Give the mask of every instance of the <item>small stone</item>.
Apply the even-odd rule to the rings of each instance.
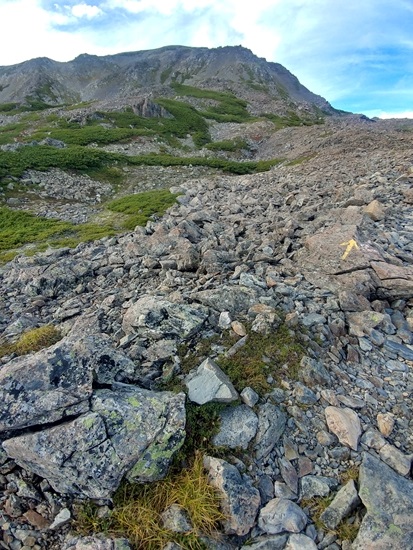
[[[289,461],[297,459],[299,455],[298,454],[297,448],[296,446],[288,437],[284,436],[283,438],[284,456]]]
[[[242,336],[246,336],[247,332],[245,326],[241,323],[237,321],[233,321],[231,324],[231,327],[234,332],[239,336],[244,337]]]
[[[34,510],[29,510],[23,514],[24,516],[31,525],[39,529],[47,529],[49,526],[49,521],[47,520],[40,514]]]
[[[301,498],[311,498],[316,496],[323,497],[329,495],[332,487],[336,484],[335,480],[321,476],[307,475],[301,479]]]
[[[177,504],[172,504],[161,514],[161,518],[163,525],[167,530],[178,533],[186,533],[191,531],[193,527],[189,519],[187,514],[183,508]]]
[[[385,218],[385,212],[382,204],[377,200],[374,200],[368,204],[363,210],[364,213],[368,216],[374,221],[379,221]]]
[[[292,534],[289,538],[284,550],[317,550],[317,546],[313,540],[307,536],[303,534]]]
[[[361,434],[361,429],[360,420],[357,414],[351,408],[339,408],[330,406],[325,409],[326,420],[330,431],[334,433],[342,444],[346,445],[356,451],[358,446],[358,442]]]
[[[250,407],[254,407],[257,403],[259,399],[259,395],[250,387],[245,387],[242,391],[240,395],[241,398],[244,403]]]
[[[383,436],[387,437],[390,435],[393,430],[395,422],[394,415],[390,413],[379,413],[377,416],[377,423],[380,431]]]
[[[52,530],[57,530],[61,527],[68,523],[71,519],[71,513],[69,509],[67,508],[63,508],[57,515],[50,526],[51,531]]]

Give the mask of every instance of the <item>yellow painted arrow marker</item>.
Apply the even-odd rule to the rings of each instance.
[[[347,247],[342,257],[342,260],[345,260],[353,248],[359,249],[359,247],[357,243],[354,239],[352,239],[347,242],[344,242],[339,245],[341,246],[345,246]]]

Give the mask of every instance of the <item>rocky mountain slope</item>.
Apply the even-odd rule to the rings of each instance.
[[[207,96],[213,88],[211,81],[207,87],[175,88],[183,93],[176,101],[194,107],[198,123],[181,133],[176,105],[110,98],[91,104],[32,112],[2,111],[0,173],[2,186],[1,251],[15,250],[0,268],[0,504],[1,546],[6,549],[103,550],[151,547],[107,528],[115,493],[122,479],[152,485],[165,476],[173,463],[188,469],[191,442],[201,452],[209,484],[217,489],[223,514],[214,537],[196,529],[186,511],[173,504],[163,511],[164,550],[177,548],[315,550],[412,549],[412,538],[413,240],[413,124],[409,121],[371,121],[361,116],[329,116],[317,121],[274,113],[274,118],[251,116],[261,96],[237,104],[238,95]],[[155,208],[147,223],[126,231],[110,199],[167,187],[177,200],[161,217]],[[34,210],[42,229],[59,218],[61,239],[87,224],[112,224],[103,238],[40,251],[39,234],[31,239],[23,229],[34,231],[33,218],[19,217]],[[244,108],[241,119],[225,120],[204,116],[209,104]],[[93,501],[95,509],[88,535],[79,532],[79,503]],[[115,132],[127,130],[122,117],[130,117],[135,108],[132,132],[114,140]],[[198,129],[209,133],[206,142],[195,142]],[[171,120],[170,135],[161,132]],[[132,133],[145,123],[145,133]],[[17,220],[8,230],[7,219]]]
[[[0,68],[0,103],[14,103],[55,105],[149,94],[153,96],[174,94],[171,84],[180,84],[236,92],[240,97],[249,98],[257,105],[264,103],[272,107],[267,112],[275,112],[272,103],[289,110],[299,105],[332,113],[334,110],[327,101],[301,85],[297,78],[281,65],[257,57],[249,50],[240,46],[209,49],[178,46],[169,46],[160,49],[136,52],[129,52],[108,56],[80,55],[72,61],[64,63],[45,58],[38,58],[15,65]]]

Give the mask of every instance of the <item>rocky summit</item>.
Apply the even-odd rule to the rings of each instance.
[[[177,200],[162,216],[153,215],[146,224],[72,247],[51,247],[28,256],[24,247],[0,269],[0,326],[3,350],[0,366],[0,546],[5,549],[102,550],[140,547],[121,534],[96,532],[85,535],[76,530],[78,503],[93,502],[102,518],[110,513],[120,483],[153,484],[164,478],[195,429],[192,414],[216,403],[218,417],[213,434],[202,449],[205,475],[219,496],[223,515],[215,536],[198,532],[199,548],[230,550],[252,549],[309,550],[413,549],[413,408],[413,124],[407,120],[374,121],[362,116],[332,114],[319,123],[274,128],[269,121],[208,122],[212,142],[241,136],[253,143],[255,160],[282,159],[264,172],[231,174],[218,168],[142,166],[125,170],[130,191],[168,187]],[[55,217],[80,224],[79,213],[89,221],[114,189],[112,184],[63,167],[36,167],[6,181],[5,208],[21,213],[38,204],[41,217],[55,206]],[[17,352],[24,335],[52,325],[60,336],[35,350]],[[175,504],[165,511],[165,528],[176,534],[191,531],[191,520]],[[148,136],[115,146],[129,154],[159,146]],[[10,185],[27,191],[27,179],[33,194],[10,196]],[[183,547],[170,541],[163,550]]]

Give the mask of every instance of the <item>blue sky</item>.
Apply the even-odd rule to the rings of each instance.
[[[0,37],[0,66],[15,64],[36,57],[45,56],[58,61],[68,61],[82,53],[101,55],[151,49],[169,45],[213,47],[240,44],[252,50],[257,56],[280,63],[296,75],[303,84],[332,103],[334,107],[371,116],[413,117],[413,0],[197,0],[68,0],[64,1],[42,0],[0,0],[0,19],[2,26]]]

